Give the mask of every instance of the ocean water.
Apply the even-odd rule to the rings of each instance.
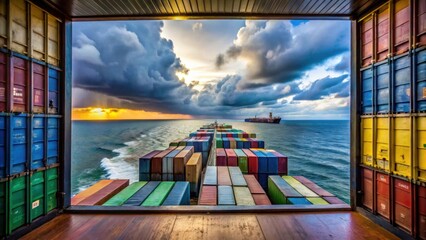
[[[143,155],[153,150],[167,148],[169,142],[178,138],[185,138],[190,133],[198,129],[201,125],[210,123],[215,120],[144,120],[142,121],[73,121],[72,130],[72,191],[73,195],[86,188],[103,178],[123,178],[138,182],[138,158]],[[325,189],[333,193],[343,200],[349,203],[349,174],[350,122],[337,120],[333,121],[324,120],[288,121],[283,121],[279,124],[245,123],[241,121],[219,120],[226,123],[232,124],[234,128],[240,129],[257,134],[257,138],[264,140],[267,148],[274,149],[288,156],[289,160],[289,175],[302,175],[312,180]]]

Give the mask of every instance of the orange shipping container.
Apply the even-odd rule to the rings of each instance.
[[[371,16],[361,22],[361,65],[364,67],[369,65],[372,64],[373,60],[373,20]]]
[[[410,47],[410,9],[409,0],[396,0],[394,3],[394,31],[393,35],[394,45],[394,54],[397,55],[404,53],[408,51]]]
[[[112,180],[112,182],[106,186],[100,189],[96,192],[91,195],[80,202],[76,205],[86,205],[90,206],[97,205],[101,205],[125,188],[129,185],[129,180],[127,179],[125,180]]]
[[[377,13],[376,32],[375,31],[376,37],[376,62],[379,62],[386,59],[388,57],[389,51],[389,19],[390,13],[388,4],[385,5],[385,6],[379,9]]]

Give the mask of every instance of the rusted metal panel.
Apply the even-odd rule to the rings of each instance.
[[[409,0],[397,0],[394,4],[394,30],[393,28],[394,34],[394,54],[397,55],[407,52],[410,48],[410,7]]]

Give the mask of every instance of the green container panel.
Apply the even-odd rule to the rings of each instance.
[[[223,148],[223,142],[221,138],[216,138],[216,148]]]
[[[6,201],[7,183],[9,182],[4,181],[2,182],[0,182],[0,238],[6,234]]]
[[[45,171],[39,171],[31,174],[30,179],[31,186],[30,187],[30,219],[33,220],[38,217],[44,214],[45,212]]]
[[[142,181],[140,182],[136,182],[127,187],[103,204],[103,206],[120,206],[125,202],[137,192],[144,186],[145,186],[147,182],[146,181]]]
[[[23,176],[11,179],[9,183],[10,184],[9,209],[10,209],[9,216],[8,233],[9,233],[18,228],[26,224],[27,222],[27,204],[28,175]]]
[[[57,208],[57,193],[59,189],[58,188],[58,168],[51,168],[46,170],[47,190],[46,188],[47,196],[47,212],[49,212],[54,209]]]
[[[164,181],[159,184],[159,185],[148,197],[142,204],[142,206],[160,206],[164,201],[173,187],[174,183],[175,182],[165,181]]]
[[[238,158],[238,165],[240,169],[243,174],[247,174],[248,172],[248,160],[246,154],[240,149],[234,149],[234,151],[236,154]]]
[[[287,204],[287,200],[278,187],[271,179],[272,178],[268,178],[268,195],[270,199],[273,204]]]

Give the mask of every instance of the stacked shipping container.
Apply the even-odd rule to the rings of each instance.
[[[0,199],[2,207],[0,211],[0,237],[11,233],[20,227],[29,224],[38,218],[47,214],[57,207],[58,180],[60,157],[59,152],[60,148],[59,141],[61,128],[62,110],[59,106],[61,97],[62,79],[61,28],[62,22],[57,18],[25,0],[0,1]]]
[[[417,209],[422,209],[420,192],[426,184],[426,171],[425,136],[426,123],[425,119],[426,97],[426,2],[422,0],[394,0],[386,3],[360,19],[359,24],[359,32],[361,39],[360,51],[361,59],[359,73],[359,77],[361,85],[361,168],[361,193],[362,205],[370,211],[381,216],[387,221],[416,236],[424,238],[426,226],[421,214]]]

